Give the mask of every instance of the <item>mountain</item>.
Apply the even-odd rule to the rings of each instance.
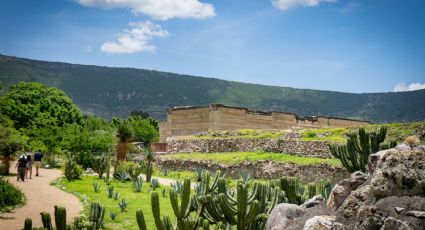
[[[20,81],[35,81],[64,90],[86,114],[94,114],[105,118],[118,117],[126,117],[134,110],[142,110],[148,112],[157,119],[165,118],[166,110],[172,106],[193,105],[206,105],[212,103],[219,103],[228,105],[245,107],[255,110],[294,112],[299,115],[320,115],[369,120],[373,122],[397,122],[425,120],[425,90],[421,90],[409,92],[367,93],[360,94],[259,85],[228,81],[211,78],[198,77],[158,71],[129,68],[119,68],[40,61],[0,55],[0,80],[5,88]]]

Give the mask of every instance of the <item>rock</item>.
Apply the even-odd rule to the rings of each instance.
[[[91,168],[87,168],[85,172],[85,174],[94,174],[94,170]]]
[[[379,229],[382,230],[413,230],[413,228],[409,226],[410,225],[406,222],[403,222],[393,217],[388,217],[385,221],[383,226]]]
[[[344,217],[348,218],[349,217],[357,216],[359,209],[363,206],[373,203],[374,199],[370,195],[370,186],[366,185],[352,192],[347,198],[341,206],[340,210],[342,210]]]
[[[316,206],[325,200],[322,195],[318,195],[314,196],[310,199],[305,202],[300,206],[303,208],[310,208]]]
[[[403,142],[406,144],[410,146],[410,148],[413,148],[420,145],[421,143],[421,141],[417,136],[414,135],[406,137],[405,141]]]
[[[376,171],[371,178],[371,182],[370,182],[372,194],[378,199],[390,196],[412,196],[425,193],[425,151],[410,151],[392,149],[386,151],[384,155],[381,157],[380,162],[376,169]]]
[[[406,212],[406,215],[416,217],[414,218],[425,219],[425,211],[410,211]]]
[[[396,213],[399,214],[401,214],[405,209],[406,208],[396,207],[394,208]]]
[[[368,176],[364,173],[360,172],[356,172],[351,175],[351,177],[343,180],[340,183],[336,184],[331,193],[328,199],[327,204],[328,207],[337,209],[344,201],[350,194],[350,193],[366,181],[367,177]]]
[[[304,215],[305,214],[305,210],[299,206],[294,204],[285,203],[281,203],[274,208],[270,214],[266,224],[266,229],[269,230],[282,230],[286,229],[286,227],[290,226],[294,220],[295,219]]]
[[[410,151],[411,149],[411,148],[408,144],[404,143],[398,145],[394,148],[401,151]]]
[[[303,230],[340,230],[344,229],[344,226],[340,223],[336,222],[336,217],[334,216],[314,216],[306,221]]]

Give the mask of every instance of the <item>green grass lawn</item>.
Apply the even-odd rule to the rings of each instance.
[[[291,162],[298,164],[304,165],[313,164],[319,164],[323,163],[336,166],[341,165],[340,161],[337,159],[326,159],[322,158],[302,157],[288,154],[280,153],[256,152],[224,152],[222,153],[186,153],[165,155],[160,157],[171,159],[188,160],[209,160],[220,163],[233,164],[242,163],[240,162],[247,161],[272,160],[278,162],[284,163]]]
[[[196,180],[196,176],[194,171],[173,171],[169,170],[167,175],[164,175],[164,172],[160,170],[157,166],[154,166],[153,175],[154,177],[158,177],[172,179],[182,180],[186,178],[190,178],[193,182],[194,181]]]
[[[68,190],[77,193],[86,197],[88,202],[84,202],[84,214],[88,215],[90,202],[95,201],[99,201],[106,207],[105,220],[105,229],[115,229],[138,230],[138,227],[136,217],[136,210],[140,209],[143,210],[147,224],[147,229],[156,229],[151,209],[151,193],[150,184],[144,181],[142,192],[138,193],[133,191],[131,182],[121,183],[123,182],[111,182],[111,186],[113,186],[115,190],[119,192],[120,196],[119,200],[117,201],[112,198],[107,198],[107,184],[93,176],[86,176],[79,180],[69,182],[65,179],[62,179],[60,183]],[[174,217],[168,194],[170,187],[162,186],[156,190],[160,193],[160,201],[161,215],[165,215],[168,214],[174,222]],[[121,199],[125,199],[128,203],[127,212],[121,212],[118,204]],[[101,184],[100,192],[95,194],[93,187],[93,182],[97,182]],[[119,213],[115,221],[112,221],[109,215],[109,211],[115,211]],[[167,197],[163,199],[161,192],[162,188],[167,188]]]

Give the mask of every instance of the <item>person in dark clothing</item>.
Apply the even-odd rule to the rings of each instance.
[[[25,155],[21,155],[15,167],[16,169],[17,167],[18,171],[17,180],[22,179],[20,180],[24,181],[26,173],[26,169],[27,169],[26,165],[27,161]]]
[[[36,169],[36,176],[39,176],[39,169],[41,166],[41,162],[43,155],[41,152],[41,150],[38,150],[34,155],[34,162]]]

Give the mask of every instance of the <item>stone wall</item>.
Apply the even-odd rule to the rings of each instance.
[[[191,135],[212,130],[258,129],[274,129],[278,130],[300,128],[341,127],[348,127],[359,126],[369,124],[369,122],[349,119],[317,116],[309,117],[297,116],[296,114],[284,112],[268,112],[252,111],[245,108],[232,107],[216,104],[200,107],[182,107],[169,110],[167,116],[167,120],[159,123],[160,135],[160,142],[166,142],[168,137]]]
[[[254,138],[235,138],[233,139],[169,139],[168,146],[168,153],[181,153],[200,152],[204,153],[213,152],[255,152],[259,151],[274,152],[287,153],[300,156],[311,157],[332,158],[327,142],[313,141],[300,141],[294,140],[274,139],[266,138],[262,139]]]
[[[349,176],[348,172],[344,168],[325,164],[309,165],[300,165],[293,163],[279,163],[265,160],[254,162],[246,161],[239,164],[221,164],[210,161],[198,161],[194,160],[190,161],[175,160],[163,158],[157,158],[156,162],[159,167],[164,167],[171,170],[180,171],[195,171],[196,169],[203,168],[213,173],[219,170],[226,174],[228,177],[239,178],[241,172],[250,172],[253,177],[267,179],[276,179],[285,176],[298,177],[300,180],[308,182],[314,182],[323,179],[328,179],[334,182],[338,181]]]

